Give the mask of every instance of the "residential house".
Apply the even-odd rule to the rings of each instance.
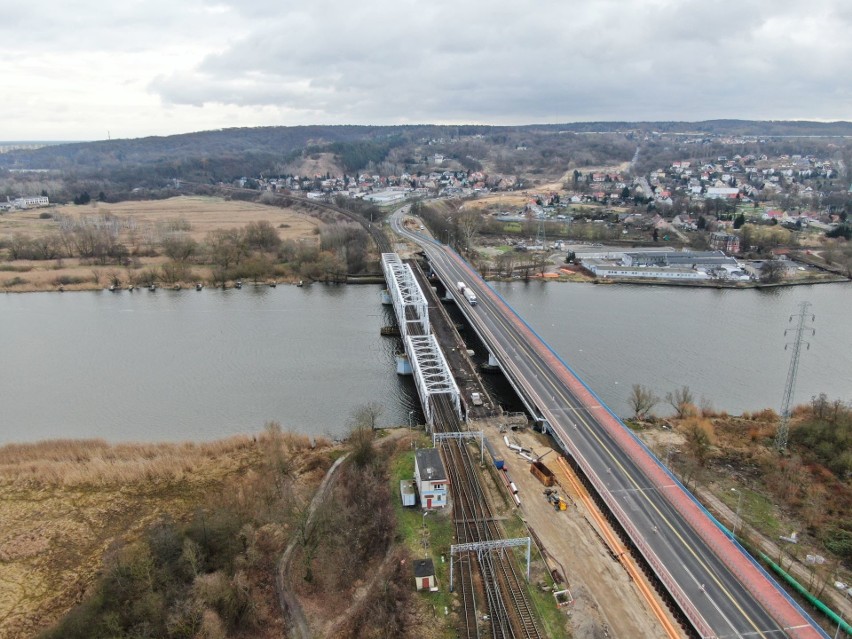
[[[713,232],[710,236],[709,244],[711,248],[721,250],[729,254],[739,253],[740,249],[740,238],[738,235],[725,233]]]
[[[415,457],[415,481],[421,502],[421,506],[425,509],[442,508],[447,505],[448,485],[447,475],[437,448],[428,448],[426,449],[417,449]]]

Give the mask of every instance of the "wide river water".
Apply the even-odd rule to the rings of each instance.
[[[381,424],[406,424],[413,409],[415,422],[422,419],[413,382],[395,374],[393,354],[399,342],[379,336],[379,328],[391,320],[379,301],[379,286],[311,286],[230,290],[0,294],[0,443],[56,438],[104,438],[111,441],[208,440],[236,433],[259,431],[271,419],[285,428],[314,435],[342,435],[356,407],[375,400],[384,407]],[[684,384],[717,409],[734,413],[780,406],[790,359],[784,332],[800,301],[811,301],[817,333],[802,352],[795,401],[802,404],[821,391],[847,402],[852,400],[852,284],[843,284],[740,291],[643,286],[540,283],[495,283],[495,288],[618,415],[630,414],[627,401],[632,383],[643,383],[661,396]],[[661,404],[656,412],[671,412]]]

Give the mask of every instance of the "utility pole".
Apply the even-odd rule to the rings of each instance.
[[[545,226],[545,222],[543,218],[540,218],[538,224],[536,239],[535,244],[544,247],[546,240]]]
[[[798,322],[795,328],[786,329],[784,333],[785,337],[791,331],[795,331],[795,339],[785,345],[785,351],[788,346],[792,346],[792,353],[786,383],[782,406],[780,421],[776,436],[775,444],[778,451],[783,452],[787,447],[791,406],[796,380],[802,343],[809,349],[810,343],[802,339],[806,330],[810,331],[812,336],[815,335],[815,330],[806,324],[809,321],[814,322],[815,316],[811,315],[808,321],[809,310],[811,304],[805,300],[799,304]],[[791,323],[796,316],[790,315]]]

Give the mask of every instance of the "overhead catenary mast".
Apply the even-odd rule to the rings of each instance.
[[[795,331],[795,338],[792,342],[785,344],[785,350],[792,345],[792,352],[790,364],[788,371],[781,411],[780,421],[776,436],[775,444],[778,451],[783,452],[787,446],[792,399],[794,392],[802,343],[809,349],[810,344],[802,338],[806,330],[810,331],[811,335],[815,335],[815,330],[807,325],[810,303],[805,300],[799,304],[798,321],[796,327],[784,330],[785,336],[792,331]],[[810,321],[814,322],[815,316],[810,315]],[[791,323],[796,316],[791,315],[790,319]]]

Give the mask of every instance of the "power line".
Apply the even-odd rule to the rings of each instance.
[[[777,450],[782,453],[787,447],[791,409],[791,405],[795,387],[802,343],[808,350],[811,344],[803,339],[805,331],[809,330],[812,336],[815,335],[815,330],[807,324],[810,305],[806,300],[799,304],[798,320],[795,328],[789,328],[784,331],[785,336],[791,332],[795,332],[795,339],[785,345],[785,350],[792,345],[792,354],[787,376],[779,426],[776,435],[775,445]],[[815,316],[810,315],[810,321],[814,322]],[[795,316],[791,314],[789,322],[792,322]]]

